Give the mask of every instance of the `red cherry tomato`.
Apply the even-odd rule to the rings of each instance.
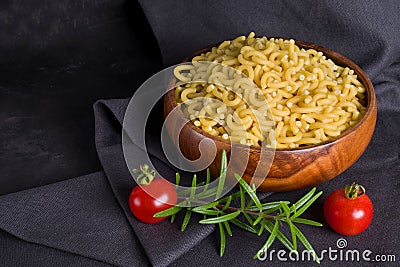
[[[130,194],[129,201],[130,210],[134,214],[136,218],[145,223],[150,223],[150,224],[159,222],[167,218],[167,217],[154,218],[153,215],[158,212],[165,210],[175,205],[177,201],[177,194],[174,186],[166,180],[162,178],[156,178],[147,185],[142,185],[134,187]]]
[[[154,178],[155,172],[154,170],[149,170],[147,165],[140,166],[140,170],[134,170],[134,173],[138,175],[137,179],[140,184],[134,187],[130,193],[129,202],[130,211],[135,215],[136,218],[145,223],[149,223],[151,224],[159,222],[167,218],[167,217],[154,218],[153,215],[159,212],[167,209],[173,206],[177,203],[177,193],[174,185],[173,185],[163,178]]]
[[[351,185],[333,192],[329,195],[324,204],[324,216],[328,224],[338,233],[347,236],[356,235],[366,230],[372,221],[373,213],[373,205],[369,197],[365,193],[364,187],[354,183]]]

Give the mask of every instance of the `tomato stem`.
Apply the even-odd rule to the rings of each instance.
[[[137,175],[137,181],[139,184],[148,185],[152,182],[154,178],[156,173],[154,169],[152,169],[150,170],[148,165],[146,164],[144,165],[140,165],[140,169],[135,169],[134,168],[133,173]]]
[[[345,194],[346,198],[350,199],[354,199],[365,194],[366,191],[364,187],[354,182],[352,184],[345,187]]]

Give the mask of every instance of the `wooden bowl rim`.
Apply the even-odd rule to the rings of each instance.
[[[293,39],[300,48],[311,48],[323,52],[326,57],[330,59],[340,66],[344,67],[348,67],[353,70],[356,75],[358,80],[363,84],[366,90],[367,104],[367,110],[362,119],[355,125],[346,130],[338,136],[319,143],[318,144],[308,145],[296,148],[276,148],[274,153],[302,153],[306,151],[333,145],[338,142],[355,133],[367,119],[376,112],[376,97],[374,88],[371,81],[366,73],[354,62],[350,59],[339,53],[320,45],[300,40]],[[191,123],[186,124],[192,129],[198,133],[215,141],[223,143],[227,145],[231,145],[231,142],[220,137],[214,136],[205,132],[200,128]],[[176,79],[172,79],[166,95],[172,103],[173,108],[177,106],[178,104],[173,94],[174,86]],[[217,46],[220,43],[208,46],[197,51],[192,55],[185,58],[181,63],[189,62],[195,56],[208,51],[213,47]],[[271,149],[264,147],[256,147],[244,145],[238,143],[234,143],[235,146],[242,146],[247,148],[250,147],[250,150],[257,152],[261,152],[262,149]],[[289,40],[293,38],[271,37],[270,38]],[[339,61],[346,64],[338,64],[337,61]],[[183,113],[179,110],[183,117]]]

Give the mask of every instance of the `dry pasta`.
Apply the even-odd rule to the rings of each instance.
[[[222,42],[218,47],[214,47],[209,51],[193,58],[192,63],[177,66],[173,71],[177,81],[175,91],[175,97],[178,103],[182,103],[184,114],[196,125],[208,133],[237,143],[259,147],[269,146],[277,148],[295,148],[319,143],[337,136],[357,123],[365,113],[365,88],[351,69],[336,65],[332,60],[325,57],[322,52],[311,49],[306,50],[298,47],[293,40],[287,40],[262,37],[258,37],[252,32],[247,37],[243,36]]]

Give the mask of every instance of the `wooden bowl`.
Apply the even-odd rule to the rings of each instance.
[[[377,110],[375,93],[371,81],[362,69],[351,60],[338,53],[318,45],[296,40],[295,42],[300,48],[311,49],[323,52],[326,57],[331,59],[338,65],[353,69],[359,80],[364,86],[366,90],[366,100],[367,110],[365,115],[356,125],[345,131],[337,137],[318,144],[292,149],[277,149],[267,177],[257,190],[264,191],[290,191],[312,186],[325,182],[337,176],[348,168],[362,155],[369,143],[373,134],[376,122]],[[168,127],[170,134],[179,134],[179,147],[183,155],[189,159],[195,160],[200,156],[199,143],[207,137],[215,143],[217,150],[217,156],[210,166],[211,173],[217,178],[219,172],[221,150],[226,149],[228,157],[231,150],[230,142],[221,138],[206,133],[191,123],[187,123],[179,133],[175,133],[172,127]],[[261,148],[250,147],[249,160],[243,178],[248,182],[252,179],[252,175],[259,163]],[[164,96],[164,115],[167,116],[177,105],[172,88]],[[184,62],[189,61],[193,57],[210,50],[212,46],[199,50]],[[249,149],[242,144],[243,150]]]

